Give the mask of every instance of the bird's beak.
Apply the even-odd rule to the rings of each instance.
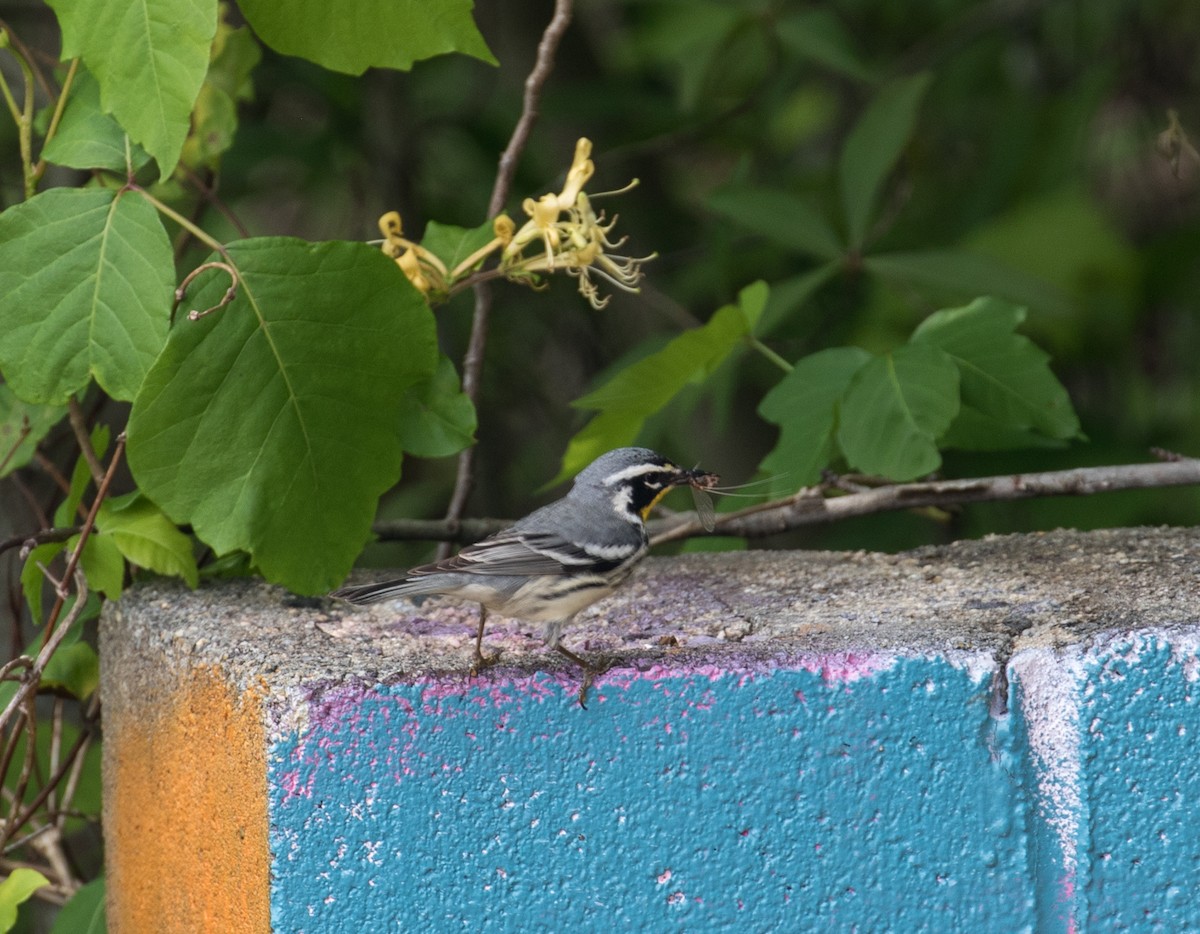
[[[686,485],[699,490],[711,490],[720,482],[720,478],[717,474],[704,471],[698,468],[692,469],[680,469],[677,474],[674,483],[680,486]]]

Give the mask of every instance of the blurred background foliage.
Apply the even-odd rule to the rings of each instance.
[[[472,513],[514,516],[530,506],[529,494],[553,474],[566,442],[587,417],[570,404],[617,367],[703,320],[757,277],[773,284],[773,301],[796,300],[769,341],[786,359],[847,342],[878,351],[898,343],[932,310],[1008,286],[1031,307],[1023,331],[1050,352],[1090,439],[1061,450],[946,455],[945,473],[960,476],[1146,460],[1152,444],[1194,455],[1200,447],[1196,402],[1200,385],[1198,169],[1186,147],[1173,167],[1158,141],[1174,108],[1184,132],[1200,123],[1200,8],[1183,0],[983,3],[954,0],[899,6],[850,0],[817,4],[656,0],[622,4],[584,1],[578,4],[513,191],[534,194],[557,187],[577,135],[595,141],[596,191],[642,181],[617,207],[633,255],[658,251],[640,296],[616,295],[606,310],[592,312],[563,280],[538,297],[512,286],[499,286],[479,412],[479,477]],[[477,224],[549,5],[487,4],[475,12],[501,69],[458,56],[423,63],[409,73],[369,73],[361,83],[268,53],[256,77],[256,94],[224,166],[223,197],[254,230],[369,238],[376,215],[397,207],[414,233],[428,220]],[[849,251],[819,288],[804,280],[822,261],[730,218],[723,193],[752,187],[777,193],[780,212],[791,197],[835,217],[838,156],[848,135],[882,85],[923,72],[930,78],[912,133],[859,252]],[[991,531],[1197,520],[1197,496],[1187,489],[972,507],[958,515],[873,517],[757,545],[894,548]],[[757,402],[779,375],[759,356],[743,353],[648,424],[639,441],[719,471],[731,482],[747,480],[775,440],[775,429],[753,413]],[[409,481],[385,504],[384,515],[441,514],[453,464],[408,462]],[[469,297],[438,311],[444,349],[460,360],[470,321]],[[872,266],[863,257],[908,255],[953,250],[957,261]],[[401,564],[412,555],[379,549],[371,560]],[[1012,275],[966,261],[969,254],[1000,262]]]
[[[812,4],[750,0],[578,0],[506,209],[519,219],[521,199],[558,189],[579,136],[592,139],[597,170],[589,192],[617,189],[637,177],[638,189],[599,206],[617,212],[632,256],[657,252],[639,296],[617,292],[602,312],[591,309],[568,278],[554,277],[543,294],[498,282],[481,392],[473,515],[512,517],[547,498],[568,444],[590,415],[572,404],[627,365],[709,318],[757,279],[771,284],[764,340],[787,361],[846,343],[877,352],[897,346],[933,311],[993,293],[1029,306],[1022,331],[1048,352],[1076,407],[1087,441],[1006,453],[945,452],[945,475],[975,476],[1149,460],[1151,446],[1200,455],[1200,314],[1200,162],[1186,137],[1200,126],[1200,6],[1188,0],[942,0],[900,5],[848,0]],[[260,46],[249,32],[225,33],[185,151],[186,172],[158,185],[156,192],[220,239],[281,234],[316,240],[376,240],[379,215],[398,209],[413,240],[430,223],[480,225],[551,3],[481,3],[475,19],[500,67],[458,54],[418,63],[410,72],[375,70],[350,78]],[[956,513],[898,513],[794,532],[750,546],[898,549],[989,532],[1154,523],[1192,524],[1200,517],[1198,495],[1185,488],[969,507]],[[781,373],[765,356],[743,350],[648,420],[638,440],[686,463],[700,463],[734,483],[753,480],[778,433],[756,410]],[[452,458],[405,460],[403,479],[381,504],[380,518],[443,516],[457,467]],[[60,41],[51,9],[33,0],[2,0],[0,15],[29,47],[52,54]],[[27,470],[25,488],[0,488],[0,526],[12,535],[31,528],[30,506],[54,495],[50,478]],[[470,329],[473,301],[467,292],[436,311],[442,350],[461,362]],[[0,194],[6,207],[22,200],[18,143],[12,123],[0,120]],[[846,190],[845,154],[857,145],[860,166],[877,156],[884,169],[877,193]],[[41,468],[69,474],[76,455],[70,431],[60,425],[42,444]],[[398,567],[428,557],[428,544],[380,543],[369,547],[364,562]],[[123,427],[129,408],[92,392],[88,414]],[[204,260],[207,249],[180,239],[176,265],[185,272]],[[42,187],[80,184],[85,174],[54,167]],[[21,612],[13,565],[1,568],[13,618]],[[862,148],[901,124],[895,154]],[[866,114],[885,130],[855,140]],[[20,627],[12,627],[12,655],[24,646]],[[94,815],[99,802],[84,795],[78,808]],[[689,547],[741,546],[717,539]],[[94,762],[83,784],[96,791]]]
[[[641,186],[615,203],[631,254],[657,253],[640,296],[617,293],[604,311],[590,310],[569,281],[553,281],[545,295],[499,284],[479,408],[478,476],[470,513],[511,517],[525,511],[557,469],[568,440],[588,419],[570,404],[612,372],[704,320],[756,278],[770,282],[777,323],[768,343],[787,360],[846,342],[877,351],[899,344],[930,311],[1006,289],[1031,310],[1022,330],[1048,351],[1079,412],[1088,440],[1059,450],[947,455],[945,473],[957,476],[1146,460],[1150,445],[1196,453],[1200,337],[1196,308],[1200,222],[1196,159],[1185,146],[1174,166],[1158,142],[1174,108],[1183,132],[1200,125],[1200,8],[1183,0],[983,3],[951,0],[902,7],[852,0],[824,3],[581,0],[563,44],[507,209],[519,217],[521,198],[558,188],[578,136],[594,140],[597,172],[589,190],[615,189],[636,177]],[[547,3],[493,3],[476,8],[476,21],[501,67],[456,54],[418,63],[410,73],[374,70],[356,79],[265,49],[237,114],[212,107],[213,170],[205,178],[246,232],[372,240],[380,214],[398,209],[412,238],[431,220],[473,227],[482,221],[498,155],[512,131],[529,65],[552,6]],[[988,531],[1196,520],[1198,500],[1190,490],[1172,490],[971,508],[957,515],[876,517],[756,545],[896,548]],[[926,74],[912,132],[857,248],[828,263],[766,230],[796,202],[837,220],[838,159],[852,129],[890,81]],[[754,407],[779,376],[766,359],[741,353],[647,424],[639,441],[718,471],[730,482],[748,481],[776,439]],[[406,462],[404,480],[384,502],[381,517],[441,516],[453,481],[454,459]],[[461,361],[470,325],[471,298],[464,294],[437,312],[443,350]],[[240,235],[229,218],[181,184],[177,195],[201,224],[227,241]],[[45,7],[16,4],[4,14],[30,45],[54,23]],[[401,564],[421,556],[419,546],[376,545],[367,562]],[[730,205],[747,190],[762,194],[758,221]]]

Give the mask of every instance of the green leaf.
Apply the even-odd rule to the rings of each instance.
[[[46,579],[39,565],[49,568],[54,558],[66,550],[66,542],[51,542],[37,546],[31,550],[24,563],[20,577],[23,592],[34,624],[39,626],[43,621],[43,606],[42,597]]]
[[[189,129],[191,112],[209,65],[210,49],[217,26],[217,3],[211,0],[47,0],[58,16],[62,32],[62,59],[80,56],[100,84],[102,109],[110,114],[157,160],[164,178],[173,172]]]
[[[863,245],[883,183],[894,167],[915,128],[919,107],[931,80],[931,74],[923,73],[897,80],[885,86],[868,107],[847,138],[839,158],[839,180],[850,246],[858,249]]]
[[[816,481],[835,456],[834,434],[837,423],[837,404],[856,373],[872,359],[872,354],[859,348],[844,347],[820,351],[798,361],[793,368],[760,402],[758,412],[765,420],[780,426],[780,437],[775,447],[764,459],[759,468],[773,478],[767,496],[784,496]]]
[[[18,399],[8,385],[0,384],[0,478],[29,463],[33,456],[37,445],[55,425],[61,421],[66,412],[65,407],[30,404]]]
[[[139,486],[177,524],[191,524],[196,535],[220,554],[245,549],[267,578],[305,594],[324,593],[344,577],[368,536],[378,498],[399,476],[402,450],[395,431],[401,394],[433,372],[437,362],[434,320],[427,304],[389,258],[365,244],[343,242],[313,243],[287,238],[260,238],[229,244],[228,251],[241,276],[233,303],[196,321],[179,322],[134,403],[128,426],[128,461]],[[214,306],[226,290],[229,278],[215,271],[202,277],[193,301],[197,307]]]
[[[758,283],[743,291],[739,297],[746,305],[728,305],[719,309],[706,324],[676,336],[661,349],[641,359],[617,373],[607,383],[572,403],[578,408],[599,410],[599,414],[570,443],[555,482],[571,476],[601,453],[633,441],[647,417],[660,410],[687,385],[706,376],[745,340],[765,298],[765,285]]]
[[[73,834],[90,822],[94,826],[98,820],[100,805],[100,742],[91,742],[85,753],[70,813],[77,816],[67,817],[62,831],[68,835]],[[61,750],[70,748],[79,738],[81,730],[68,719],[63,720],[60,727],[53,727],[48,717],[40,717],[35,740],[36,775],[51,775],[61,760]],[[5,791],[11,794],[10,801],[16,800],[17,780],[21,769],[10,768],[4,776]],[[12,761],[20,763],[24,760],[26,745],[26,733],[22,730],[12,748]],[[40,791],[40,782],[29,782],[24,789],[24,803],[29,804]],[[90,820],[83,815],[92,815]]]
[[[205,81],[219,89],[236,101],[248,101],[253,99],[252,73],[261,61],[262,49],[249,27],[243,26],[233,27],[223,20],[218,25],[212,48],[212,58]],[[228,15],[227,7],[221,6],[222,15]]]
[[[43,686],[62,690],[81,700],[87,700],[99,685],[99,660],[96,652],[87,642],[75,641],[70,644],[60,645],[54,652],[44,670],[41,681]]]
[[[872,71],[863,61],[856,49],[851,35],[833,12],[827,9],[807,9],[781,17],[776,24],[776,32],[783,47],[798,56],[809,59],[834,71],[860,81],[872,80]]]
[[[359,76],[370,66],[408,70],[415,61],[457,51],[495,65],[495,60],[471,18],[472,0],[358,0],[352,9],[320,0],[292,0],[284,5],[274,0],[242,0],[238,6],[261,40],[283,54],[304,57],[330,70]]]
[[[1070,316],[1072,308],[1071,301],[1065,293],[1046,281],[991,257],[964,250],[926,250],[871,255],[863,259],[864,267],[872,273],[885,278],[946,291],[956,298],[972,298],[981,294],[991,294],[1010,299],[1040,311],[1062,317]]]
[[[121,555],[131,563],[159,574],[180,577],[192,588],[198,586],[198,571],[191,540],[184,534],[146,497],[137,492],[121,497],[108,499],[102,506],[97,517],[97,528],[104,537],[110,539],[119,550]]]
[[[153,207],[136,193],[103,190],[52,189],[0,213],[0,369],[15,393],[28,402],[58,404],[85,387],[93,376],[111,397],[130,401],[162,346],[166,334],[173,289],[174,267],[170,243]]]
[[[837,440],[849,464],[854,469],[900,481],[913,479],[937,469],[942,460],[936,442],[951,424],[959,409],[959,377],[957,368],[949,356],[936,348],[920,344],[910,344],[870,361],[855,374],[841,402]]]
[[[1048,367],[1049,356],[1015,330],[1025,319],[1025,310],[995,298],[980,298],[965,307],[940,311],[926,319],[913,333],[911,341],[938,347],[952,358],[960,372],[962,400],[968,421],[953,435],[956,445],[978,450],[997,450],[1000,443],[1012,441],[1033,431],[1057,442],[1081,436],[1080,425],[1065,389]],[[1002,436],[996,432],[997,428],[1013,433]]]
[[[624,411],[602,411],[595,415],[568,443],[559,473],[546,486],[551,486],[572,477],[580,469],[608,451],[632,444],[640,431],[645,419]]]
[[[1143,302],[1141,291],[1147,281],[1157,281],[1155,276],[1146,277],[1142,268],[1148,253],[1133,247],[1110,214],[1083,186],[1070,185],[1020,202],[1003,214],[972,230],[964,240],[965,248],[992,258],[995,265],[1020,271],[1017,279],[968,292],[958,298],[969,299],[984,293],[1005,297],[1031,308],[1040,340],[1053,342],[1058,349],[1086,356],[1096,346],[1117,345],[1136,329],[1135,321]],[[1025,281],[1037,282],[1042,290],[1058,297],[1058,307],[1051,307],[1018,287]],[[1055,312],[1059,320],[1050,319],[1044,312]]]
[[[107,934],[105,911],[105,900],[106,880],[102,875],[78,889],[62,907],[55,918],[50,934]]]
[[[495,237],[493,222],[489,220],[473,229],[463,228],[431,221],[427,225],[420,245],[436,255],[444,264],[448,272],[452,272],[462,262],[491,242]]]
[[[221,21],[212,48],[212,61],[193,108],[192,126],[181,153],[181,163],[194,169],[219,167],[221,156],[231,147],[238,126],[237,101],[252,99],[251,72],[261,59],[261,49],[248,27],[233,28]]]
[[[771,284],[769,298],[755,332],[758,337],[766,337],[803,307],[812,296],[827,282],[843,269],[841,261],[831,261],[811,270]]]
[[[236,104],[231,96],[221,89],[206,83],[199,93],[193,111],[193,131],[187,138],[181,152],[180,163],[191,169],[214,169],[219,166],[221,157],[232,145],[238,125]]]
[[[717,0],[689,0],[685,3],[665,3],[647,4],[642,10],[640,29],[628,34],[637,46],[637,53],[673,71],[680,105],[686,112],[694,109],[699,102],[712,107],[715,99],[709,92],[722,90],[726,96],[735,88],[729,81],[722,82],[738,34],[745,31],[747,24],[753,25],[753,18],[744,7]]]
[[[54,525],[60,527],[72,526],[80,523],[79,508],[86,491],[93,478],[88,462],[82,454],[77,458],[73,468],[67,495],[56,509],[54,516]],[[110,428],[102,424],[97,426],[91,431],[90,440],[93,450],[98,459],[103,457],[107,451],[110,438]]]
[[[82,66],[77,72],[57,132],[44,148],[41,155],[48,161],[60,165],[81,169],[101,168],[123,173],[126,169],[126,132],[111,115],[102,109],[100,101],[100,88],[94,77]],[[135,172],[148,163],[151,157],[141,146],[130,141],[129,157]]]
[[[710,209],[786,248],[825,259],[833,259],[843,256],[844,248],[838,236],[826,218],[815,208],[797,196],[784,190],[755,186],[739,186],[722,189],[709,197],[708,204]]]
[[[660,350],[636,362],[616,375],[602,386],[575,401],[573,406],[583,409],[610,410],[645,415],[658,411],[687,384],[711,371],[747,334],[746,314],[736,305],[728,305],[719,309],[705,325],[684,332],[671,340]]]
[[[124,585],[125,563],[119,548],[111,538],[103,534],[93,533],[88,537],[81,555],[79,565],[85,576],[90,589],[101,594],[110,599],[119,599]],[[68,543],[68,547],[73,550],[79,541],[78,536],[73,536]]]
[[[34,894],[39,889],[50,884],[49,880],[41,873],[30,868],[20,867],[13,870],[0,885],[0,932],[6,932],[12,929],[17,920],[18,907]]]
[[[746,335],[753,334],[768,304],[770,293],[767,283],[760,279],[740,289],[738,295],[737,307],[743,317]]]
[[[404,450],[421,457],[445,457],[458,452],[474,443],[477,423],[475,409],[469,397],[461,392],[458,374],[452,362],[446,356],[441,356],[434,374],[408,388],[402,397],[398,433]]]
[[[1031,429],[1021,429],[1001,420],[994,415],[982,412],[964,402],[953,422],[939,440],[940,447],[974,451],[1004,451],[1025,448],[1045,449],[1067,447],[1067,442],[1038,433]]]

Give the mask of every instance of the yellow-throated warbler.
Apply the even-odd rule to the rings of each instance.
[[[720,478],[703,470],[681,468],[648,448],[626,447],[605,453],[578,474],[568,495],[529,514],[508,528],[467,547],[449,559],[411,569],[404,578],[341,589],[332,595],[360,605],[413,595],[444,595],[475,603],[504,616],[546,623],[545,642],[590,673],[591,669],[582,659],[559,643],[564,628],[578,612],[607,595],[622,583],[649,548],[645,522],[650,510],[675,486],[689,486],[699,490],[711,489]],[[486,663],[481,650],[483,617],[475,644],[477,663]]]

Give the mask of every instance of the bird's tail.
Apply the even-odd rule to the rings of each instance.
[[[409,578],[402,578],[381,582],[345,587],[331,593],[331,597],[357,604],[370,604],[408,595],[430,594],[427,583]]]

